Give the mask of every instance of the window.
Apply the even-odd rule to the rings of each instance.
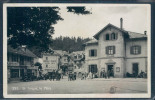
[[[78,54],[78,58],[81,59],[82,57],[82,55]]]
[[[111,35],[111,40],[116,40],[117,38],[117,34],[113,33]]]
[[[130,49],[130,53],[133,54],[135,54],[136,55],[141,53],[141,46],[132,46]]]
[[[12,53],[12,62],[18,62],[18,56],[17,55],[13,55]]]
[[[48,68],[48,65],[46,65],[46,68]]]
[[[93,73],[97,73],[98,69],[97,70],[97,65],[89,65],[89,72]]]
[[[105,36],[105,40],[116,40],[117,38],[117,34],[115,33],[111,33],[113,34],[106,34]]]
[[[48,60],[48,57],[46,57],[46,60]]]
[[[107,46],[106,49],[106,54],[111,55],[115,54],[115,46]]]
[[[76,56],[75,54],[74,59],[77,59],[77,55]]]
[[[98,56],[97,55],[97,50],[95,49],[91,50],[89,50],[89,56],[92,57]]]
[[[19,69],[12,69],[10,70],[11,78],[19,78]]]
[[[109,34],[106,34],[106,40],[110,40]]]

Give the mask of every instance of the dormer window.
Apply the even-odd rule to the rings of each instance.
[[[106,34],[106,40],[110,40],[110,38],[109,34]]]

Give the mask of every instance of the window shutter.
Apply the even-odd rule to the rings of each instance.
[[[97,50],[94,50],[94,56],[97,56]]]
[[[131,46],[130,49],[130,54],[133,54],[133,46]]]
[[[113,46],[113,54],[115,54],[115,46]]]
[[[91,56],[91,50],[89,50],[89,56]]]
[[[141,46],[138,46],[138,54],[141,54]]]
[[[108,54],[108,48],[107,46],[105,52],[106,50],[106,54]]]
[[[115,34],[115,39],[119,38],[118,37],[118,33]]]

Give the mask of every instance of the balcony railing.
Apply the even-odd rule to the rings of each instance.
[[[8,66],[19,66],[19,62],[7,62]]]

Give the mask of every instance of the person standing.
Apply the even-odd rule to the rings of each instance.
[[[109,78],[109,69],[107,72],[107,78]]]
[[[74,80],[76,80],[76,73],[74,71]]]
[[[52,79],[54,82],[55,76],[55,70],[53,70],[52,75]]]
[[[101,70],[100,74],[100,78],[103,78],[103,72]]]
[[[101,77],[105,78],[105,70],[103,70],[103,75],[102,73],[103,76]]]
[[[85,71],[84,78],[86,81],[87,74]]]

